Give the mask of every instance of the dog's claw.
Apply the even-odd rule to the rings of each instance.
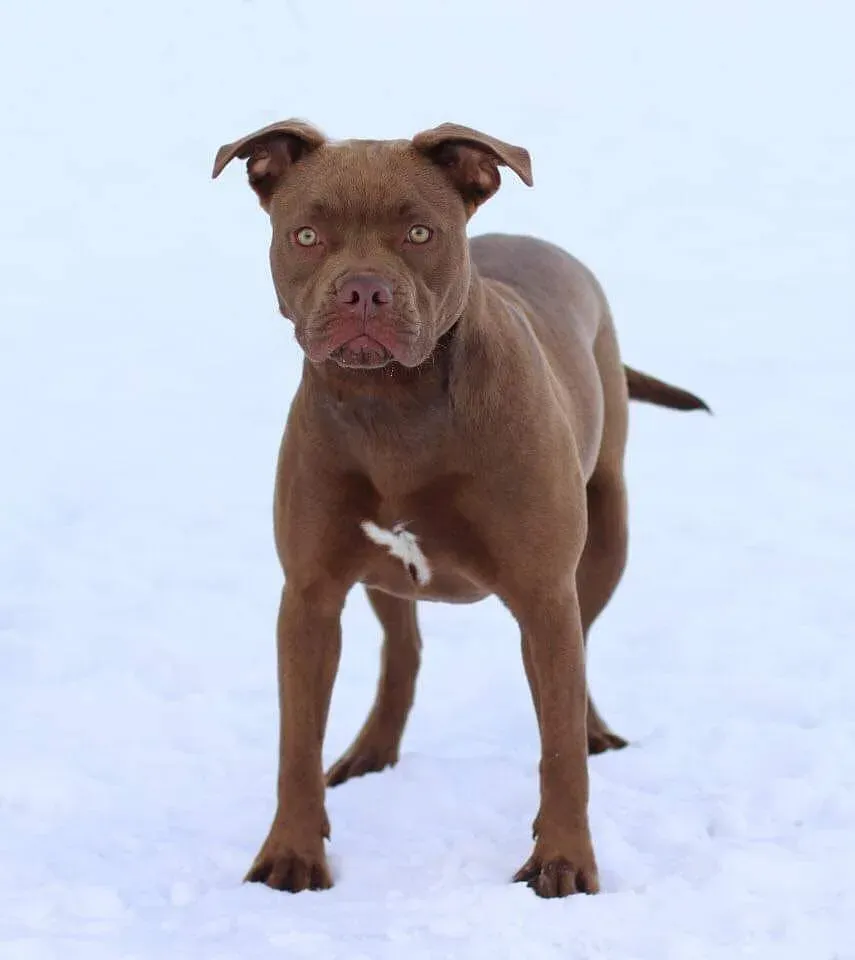
[[[559,898],[578,893],[593,894],[598,892],[599,886],[595,868],[578,868],[562,856],[543,862],[535,855],[533,855],[513,877],[513,882],[525,882],[541,898]]]
[[[512,882],[517,883],[523,882],[529,884],[538,874],[540,868],[532,857],[513,875]]]
[[[306,890],[320,890],[332,888],[333,882],[323,851],[313,856],[301,855],[286,847],[280,850],[270,851],[269,840],[262,849],[245,878],[245,882],[262,883],[276,890],[297,893]]]

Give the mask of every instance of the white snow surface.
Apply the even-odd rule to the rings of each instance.
[[[852,366],[855,349],[855,70],[850,3],[500,2],[361,3],[254,0],[8,3],[0,6],[0,452],[0,959],[29,960],[507,958],[628,960],[849,959],[855,956],[855,649]],[[447,119],[472,125],[531,149],[536,188],[528,191],[510,175],[472,229],[537,233],[568,248],[596,270],[611,300],[628,363],[701,393],[715,417],[633,407],[628,469],[632,512],[631,567],[591,641],[592,690],[606,718],[633,746],[592,760],[591,815],[604,892],[547,903],[508,879],[530,852],[530,823],[536,808],[538,743],[514,622],[498,603],[422,609],[425,667],[399,767],[331,791],[333,891],[292,896],[240,882],[268,829],[275,795],[277,718],[273,631],[281,577],[272,546],[271,491],[279,436],[302,362],[288,325],[277,313],[267,262],[268,225],[236,164],[214,184],[209,173],[218,145],[288,115],[306,117],[334,136],[403,137]],[[378,630],[362,594],[354,591],[345,614],[345,651],[333,705],[326,759],[335,760],[364,719],[378,672]]]

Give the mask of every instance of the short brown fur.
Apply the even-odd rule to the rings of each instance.
[[[270,831],[247,877],[290,892],[332,885],[323,843],[329,832],[324,788],[395,763],[414,695],[422,645],[415,611],[417,600],[471,602],[495,593],[516,618],[541,738],[540,795],[533,854],[515,875],[545,898],[598,890],[599,881],[589,829],[587,754],[626,745],[601,718],[586,690],[585,653],[588,632],[619,582],[626,560],[627,527],[624,470],[628,396],[682,409],[706,406],[692,395],[622,366],[610,310],[597,281],[583,265],[549,242],[499,234],[467,241],[467,218],[499,188],[501,165],[532,183],[528,152],[465,127],[447,124],[406,141],[332,143],[303,121],[284,121],[219,149],[214,177],[235,157],[246,158],[250,182],[272,222],[271,267],[280,310],[292,322],[307,359],[282,441],[275,491],[275,539],[285,575],[278,625],[281,730],[278,805]],[[340,617],[347,593],[363,583],[384,632],[382,671],[374,706],[352,745],[324,777],[322,747],[341,644]],[[431,567],[427,582],[362,530],[366,520],[388,531],[404,523]]]

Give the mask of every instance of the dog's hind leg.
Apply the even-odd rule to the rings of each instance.
[[[577,580],[582,621],[586,645],[592,625],[606,605],[622,576],[626,559],[626,499],[622,479],[593,477],[588,486],[588,536],[577,574]],[[627,746],[627,741],[612,732],[600,715],[588,689],[587,733],[589,754],[594,754]]]
[[[605,411],[604,430],[598,462],[587,486],[588,535],[577,573],[577,582],[582,623],[586,645],[591,627],[612,596],[623,574],[627,557],[627,501],[623,470],[628,421],[627,387],[610,318],[604,324],[595,344],[595,354],[603,384]],[[588,689],[587,733],[589,754],[594,754],[627,746],[627,741],[613,732],[601,717]]]
[[[414,698],[421,653],[421,638],[417,622],[416,603],[368,588],[366,594],[384,630],[381,673],[374,703],[364,725],[352,744],[327,773],[327,785],[336,786],[351,778],[378,771],[397,763],[401,739]]]

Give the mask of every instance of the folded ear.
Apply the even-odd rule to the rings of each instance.
[[[212,175],[215,179],[235,156],[247,160],[247,171],[250,184],[257,194],[262,205],[265,209],[273,190],[290,167],[326,141],[325,136],[314,127],[302,121],[293,119],[272,124],[234,142],[220,147],[216,155]]]
[[[513,170],[528,187],[533,185],[530,154],[524,148],[512,145],[467,127],[446,123],[418,134],[411,141],[416,149],[444,169],[449,179],[462,196],[469,216],[497,191],[501,183],[498,166],[506,166]]]

